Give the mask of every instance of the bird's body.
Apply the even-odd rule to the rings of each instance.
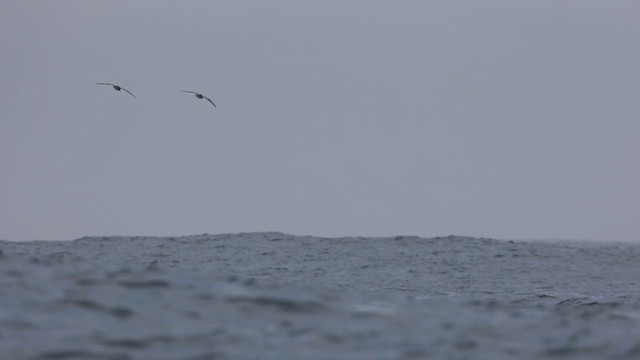
[[[191,93],[195,95],[198,99],[203,99],[203,98],[210,102],[213,106],[217,108],[217,107],[213,101],[209,98],[199,93],[193,91],[189,91],[181,90],[182,92]]]
[[[108,85],[113,87],[116,91],[120,91],[123,90],[130,94],[133,97],[137,99],[137,97],[128,90],[118,85],[113,84],[109,83],[97,83],[95,84],[102,85]]]

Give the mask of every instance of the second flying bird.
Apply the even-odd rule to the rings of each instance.
[[[210,102],[213,106],[217,108],[217,107],[213,101],[209,98],[199,93],[193,91],[189,91],[181,90],[183,92],[196,94],[194,95],[199,99],[203,99],[203,98]]]

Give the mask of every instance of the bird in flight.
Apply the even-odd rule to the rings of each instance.
[[[95,84],[102,85],[108,85],[113,87],[116,91],[120,91],[123,90],[130,94],[133,97],[137,99],[137,97],[128,90],[118,85],[113,84],[109,83],[97,83]]]
[[[203,98],[210,102],[213,106],[217,108],[217,107],[213,101],[209,98],[199,93],[193,91],[189,91],[181,90],[183,92],[196,94],[194,95],[199,99],[203,99]]]

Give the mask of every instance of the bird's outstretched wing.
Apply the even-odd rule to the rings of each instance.
[[[124,88],[121,87],[121,89],[125,91],[135,98],[136,99],[138,98],[128,90]]]
[[[116,86],[113,84],[109,83],[105,83],[97,82],[99,83],[95,83],[101,85],[105,85]]]
[[[203,97],[210,102],[213,106],[217,108],[217,107],[213,101],[209,98],[207,97]]]
[[[197,94],[197,92],[191,91],[180,90],[183,92]]]

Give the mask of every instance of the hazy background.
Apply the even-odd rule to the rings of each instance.
[[[574,238],[640,240],[640,1],[510,1],[371,1],[274,1],[52,1],[0,0],[0,239],[70,239],[86,235],[171,235],[271,230],[321,236],[414,234],[424,236],[455,234],[509,238]],[[113,82],[131,90],[139,100],[94,82]],[[180,90],[196,90],[213,98],[218,109]]]

